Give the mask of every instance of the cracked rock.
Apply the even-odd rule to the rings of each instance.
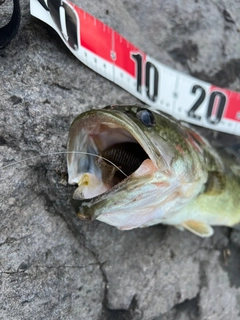
[[[239,249],[240,245],[239,231],[226,228],[215,228],[215,235],[209,239],[201,239],[189,233],[160,225],[149,228],[123,232],[99,222],[82,222],[77,219],[70,204],[70,198],[74,188],[66,184],[66,156],[55,152],[65,152],[69,126],[76,115],[85,110],[110,104],[139,103],[137,99],[88,68],[75,58],[50,27],[30,16],[29,1],[21,0],[22,20],[18,34],[6,48],[0,52],[0,212],[0,319],[9,320],[47,319],[140,320],[203,320],[240,319]],[[240,88],[239,72],[240,50],[240,3],[233,0],[225,1],[144,1],[95,1],[75,0],[74,2],[112,27],[150,55],[173,68],[199,77],[204,80],[236,90]],[[207,130],[199,129],[217,146],[223,146],[239,157],[240,138]],[[1,23],[6,22],[12,10],[11,0],[1,5]],[[11,165],[25,158],[29,160]]]

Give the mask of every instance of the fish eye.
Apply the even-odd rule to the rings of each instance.
[[[149,110],[148,109],[144,109],[140,108],[142,109],[138,109],[136,114],[137,116],[141,121],[144,125],[149,126],[153,126],[155,125],[155,121],[153,113]]]

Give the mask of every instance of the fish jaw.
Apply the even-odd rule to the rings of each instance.
[[[145,227],[161,223],[170,224],[171,220],[175,221],[174,225],[184,222],[185,216],[177,213],[196,197],[201,191],[202,186],[207,177],[203,175],[199,180],[189,183],[184,176],[180,180],[170,173],[159,170],[149,171],[145,168],[150,168],[143,163],[141,167],[129,178],[113,188],[108,192],[102,194],[95,198],[84,200],[74,200],[73,204],[77,212],[79,217],[85,220],[93,220],[95,219],[116,227],[121,230],[128,230],[140,227]],[[144,176],[138,173],[144,172]]]

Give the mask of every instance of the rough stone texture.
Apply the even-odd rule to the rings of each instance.
[[[138,320],[203,320],[240,319],[240,283],[239,279],[240,265],[240,233],[226,228],[216,228],[214,236],[210,239],[202,240],[189,233],[161,226],[124,232],[98,222],[89,223],[78,221],[71,208],[69,201],[73,188],[66,184],[66,155],[52,155],[47,157],[40,157],[5,168],[0,168],[0,319],[54,319]],[[69,125],[78,113],[93,106],[102,107],[111,103],[137,103],[136,99],[89,69],[78,61],[66,48],[54,31],[29,15],[29,2],[21,0],[22,20],[18,35],[0,55],[0,106],[1,110],[0,143],[0,155],[1,167],[25,158],[56,151],[65,151]],[[200,1],[181,0],[175,1],[95,1],[75,0],[77,4],[107,23],[149,54],[170,66],[212,82],[236,90],[240,89],[240,2],[232,0]],[[234,152],[238,152],[240,138],[202,130],[217,145],[225,145]],[[0,6],[2,23],[8,20],[11,9],[11,1]]]

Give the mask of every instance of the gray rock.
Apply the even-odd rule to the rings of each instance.
[[[71,54],[53,30],[43,23],[30,16],[28,1],[21,0],[22,20],[18,35],[0,54],[0,159],[1,163],[0,174],[0,319],[96,319],[100,320],[122,319],[167,320],[240,319],[239,248],[240,244],[239,231],[232,231],[227,228],[215,228],[214,238],[202,240],[189,233],[161,226],[124,232],[98,222],[82,222],[77,220],[70,204],[70,197],[74,188],[66,184],[66,156],[62,154],[37,157],[41,154],[66,151],[66,144],[69,127],[75,116],[84,110],[94,107],[102,107],[111,103],[138,103],[137,99],[86,67]],[[224,1],[137,1],[132,2],[102,1],[76,1],[77,4],[108,24],[150,55],[174,68],[199,77],[204,80],[236,90],[240,88],[239,76],[240,48],[240,3],[232,0]],[[237,137],[201,130],[216,144],[227,144],[235,150],[240,141]],[[0,5],[2,22],[6,22],[11,10],[11,2]],[[29,157],[35,158],[4,168],[4,166]]]

